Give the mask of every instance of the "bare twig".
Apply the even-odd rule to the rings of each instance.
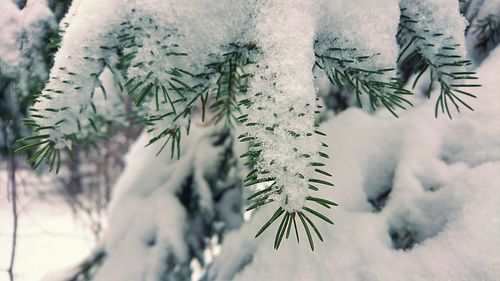
[[[14,152],[8,148],[10,140],[9,137],[9,132],[6,126],[2,126],[4,140],[8,150],[8,165],[7,169],[8,173],[8,185],[9,189],[10,199],[12,206],[13,227],[12,232],[12,241],[10,258],[9,265],[7,271],[10,281],[14,281],[14,271],[16,252],[17,241],[18,221],[17,198],[16,172],[17,167]]]
[[[8,270],[7,269],[10,279],[10,281],[14,281],[14,276],[13,271],[15,263],[16,251],[17,240],[18,222],[17,202],[17,198],[16,171],[16,161],[15,157],[12,153],[9,157],[9,166],[8,171],[9,175],[10,189],[12,208],[13,225],[12,238],[12,242],[10,260]]]

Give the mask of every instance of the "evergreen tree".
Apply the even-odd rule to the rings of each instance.
[[[233,143],[236,139],[249,146],[241,156],[249,170],[243,181],[245,186],[255,186],[255,193],[249,196],[248,212],[270,204],[276,209],[255,235],[260,236],[270,225],[277,224],[273,248],[278,249],[284,238],[306,239],[311,249],[315,248],[315,239],[323,240],[316,221],[334,223],[320,208],[329,209],[337,203],[315,194],[320,188],[333,186],[322,159],[330,157],[322,150],[327,146],[324,133],[318,130],[317,116],[321,108],[314,85],[313,68],[323,71],[332,85],[350,89],[359,104],[374,110],[381,106],[394,115],[412,105],[408,97],[412,94],[405,86],[397,70],[417,57],[415,85],[424,75],[429,77],[429,90],[438,86],[441,92],[436,98],[435,115],[446,114],[451,118],[453,112],[468,107],[467,99],[476,97],[467,90],[479,85],[469,82],[476,79],[466,56],[464,32],[467,24],[459,11],[468,9],[466,2],[433,0],[417,1],[402,0],[366,1],[205,1],[89,1],[74,1],[64,21],[67,25],[48,81],[31,110],[31,119],[25,123],[40,133],[23,139],[19,151],[34,150],[30,162],[34,167],[44,163],[58,171],[62,150],[69,151],[83,139],[91,139],[102,134],[108,122],[115,122],[127,114],[122,107],[111,111],[104,101],[108,94],[102,80],[103,73],[111,73],[120,90],[129,93],[134,99],[133,121],[143,123],[150,138],[146,145],[154,146],[159,153],[165,150],[171,157],[163,179],[131,186],[128,191],[117,196],[113,210],[131,207],[119,200],[137,192],[146,199],[131,206],[138,209],[155,199],[155,188],[161,184],[169,184],[166,211],[173,207],[174,224],[164,221],[151,222],[148,227],[172,225],[180,229],[164,232],[159,229],[153,237],[127,236],[122,228],[123,218],[111,216],[110,224],[118,226],[113,233],[133,240],[142,239],[163,258],[136,272],[150,280],[184,280],[191,274],[190,263],[194,258],[203,263],[203,250],[209,247],[212,236],[222,239],[226,230],[238,227],[241,222],[239,195],[241,191],[229,171],[236,166]],[[119,263],[127,245],[114,245],[114,237],[90,258],[72,278],[77,281],[94,275],[97,281],[109,278],[111,265]],[[212,167],[193,154],[204,154],[218,165]],[[199,134],[200,124],[213,129],[202,137],[190,136]],[[227,198],[234,198],[232,212],[219,206],[227,206]],[[227,227],[207,227],[215,222],[223,222]],[[180,247],[170,242],[182,235]],[[192,145],[193,139],[201,141],[201,145]],[[227,219],[228,212],[237,219]],[[178,223],[188,216],[187,223]],[[186,137],[191,143],[184,147]]]

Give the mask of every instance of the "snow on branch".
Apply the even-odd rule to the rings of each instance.
[[[360,105],[362,105],[362,96],[367,95],[371,109],[375,110],[378,106],[383,105],[393,114],[397,116],[396,108],[404,109],[412,104],[404,97],[412,94],[402,88],[402,84],[395,71],[398,48],[394,34],[397,30],[399,21],[399,11],[397,1],[393,0],[375,1],[338,1],[326,2],[322,8],[324,14],[321,19],[321,28],[315,44],[316,64],[325,71],[332,84],[349,87],[353,89]],[[358,9],[361,5],[364,9]]]
[[[468,67],[471,63],[466,57],[465,40],[464,33],[467,23],[460,13],[459,1],[447,1],[433,0],[417,1],[402,0],[400,4],[401,10],[401,21],[400,32],[406,33],[399,59],[404,60],[417,52],[422,58],[422,62],[417,70],[417,76],[414,86],[421,76],[428,70],[431,80],[428,92],[430,94],[434,81],[438,82],[441,90],[436,103],[435,112],[436,117],[439,112],[445,113],[451,118],[450,108],[454,108],[458,113],[462,105],[471,110],[473,109],[462,99],[476,97],[466,90],[480,85],[468,83],[468,81],[477,79],[474,72],[470,71]]]
[[[328,156],[320,150],[327,145],[318,139],[323,133],[316,129],[315,118],[318,109],[312,71],[315,66],[324,70],[332,83],[351,87],[357,96],[367,95],[373,109],[382,105],[396,115],[396,109],[412,106],[405,98],[410,92],[404,89],[395,69],[398,59],[397,32],[405,29],[408,35],[398,58],[403,60],[409,52],[419,52],[425,63],[419,76],[429,68],[432,79],[439,82],[442,90],[437,105],[448,112],[448,101],[468,107],[459,95],[473,96],[462,89],[473,86],[460,81],[475,78],[466,69],[463,33],[465,22],[460,15],[458,2],[433,0],[418,1],[398,0],[293,1],[277,0],[263,2],[250,0],[192,1],[171,0],[161,1],[88,0],[75,2],[63,22],[63,36],[48,83],[40,95],[27,124],[35,127],[40,134],[21,140],[26,144],[18,150],[37,149],[30,161],[35,167],[46,161],[52,167],[59,165],[61,149],[68,148],[81,137],[90,138],[102,132],[101,124],[114,121],[122,115],[113,103],[97,102],[96,95],[106,98],[108,88],[103,83],[104,76],[112,76],[118,92],[127,92],[135,102],[134,117],[145,125],[151,136],[149,145],[161,141],[160,151],[168,147],[172,156],[180,156],[181,136],[189,129],[194,118],[199,118],[204,125],[223,122],[229,128],[238,121],[244,125],[240,140],[250,144],[246,155],[251,171],[244,182],[258,187],[249,210],[273,202],[278,209],[258,235],[280,217],[281,221],[276,234],[275,247],[279,246],[283,237],[289,238],[292,226],[297,230],[297,220],[301,223],[313,249],[312,231],[322,240],[321,235],[309,215],[333,224],[330,219],[307,205],[313,203],[328,209],[336,203],[312,195],[319,185],[333,186],[327,179],[331,174],[324,170],[320,159]],[[117,110],[116,116],[108,113]]]

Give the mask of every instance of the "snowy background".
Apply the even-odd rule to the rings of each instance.
[[[50,194],[54,187],[49,181],[37,178],[32,173],[19,173],[23,185],[19,198],[19,226],[17,254],[17,260],[15,270],[17,280],[40,280],[50,272],[59,271],[64,268],[73,266],[90,254],[93,246],[94,240],[90,232],[72,213],[60,196],[50,195],[39,197],[39,194]],[[0,198],[0,219],[1,223],[0,234],[0,280],[5,281],[10,279],[5,271],[10,259],[10,252],[12,240],[12,218],[10,206],[10,201],[7,200],[6,189],[2,188],[3,192]],[[7,180],[4,171],[0,176],[3,188]]]
[[[292,15],[284,5],[264,6],[263,15],[279,13],[278,27],[260,20],[256,31],[267,40],[260,42],[267,55],[261,58],[265,64],[288,60],[293,52],[304,52],[290,63],[290,72],[280,73],[290,96],[283,102],[305,107],[315,99],[313,95],[301,98],[302,92],[313,92],[317,87],[326,109],[320,115],[320,130],[326,133],[328,159],[325,170],[332,172],[334,187],[321,188],[319,196],[334,200],[339,206],[323,212],[336,223],[333,227],[314,218],[325,242],[316,242],[314,252],[310,251],[306,236],[302,234],[299,245],[293,239],[285,240],[278,250],[272,249],[278,222],[256,239],[254,235],[275,211],[276,205],[266,205],[246,214],[242,211],[254,187],[241,187],[241,179],[248,172],[237,157],[246,151],[245,145],[234,141],[223,128],[194,121],[189,135],[183,135],[180,159],[170,157],[169,151],[156,156],[162,144],[156,143],[147,147],[151,135],[121,128],[120,134],[110,140],[100,142],[106,153],[81,151],[77,170],[83,174],[76,197],[69,197],[67,187],[72,186],[74,167],[67,163],[59,176],[40,170],[35,172],[23,164],[18,171],[18,242],[14,272],[16,281],[123,281],[192,280],[213,281],[242,280],[446,280],[461,281],[478,280],[491,281],[500,280],[500,47],[486,45],[487,51],[477,52],[478,38],[470,32],[459,42],[469,50],[481,87],[469,90],[478,98],[467,100],[473,110],[454,114],[451,120],[444,115],[434,117],[435,99],[440,89],[434,88],[431,100],[424,95],[429,83],[427,77],[417,81],[411,109],[397,111],[398,119],[385,110],[372,111],[360,108],[340,90],[331,88],[327,79],[308,71],[314,51],[309,43],[315,35],[310,25],[315,4],[305,0],[304,9]],[[26,74],[30,63],[44,65],[31,72],[45,78],[48,70],[38,57],[13,51],[20,29],[32,30],[31,23],[44,22],[44,28],[54,31],[66,9],[56,12],[54,1],[32,1],[22,10],[11,0],[0,0],[0,74],[8,78],[17,72]],[[367,31],[352,28],[363,14],[341,15],[340,11],[364,3],[371,6],[370,13],[385,15],[373,19],[375,30],[397,27],[397,4],[382,14],[383,4],[366,1],[340,1],[325,10],[339,17],[321,18],[319,23],[326,39],[331,31],[327,26],[342,27],[351,44],[365,44],[369,51],[386,51],[380,61],[371,62],[378,66],[397,55],[395,38],[378,38],[375,31],[367,38],[357,36]],[[13,218],[11,212],[6,161],[0,158],[0,231],[0,281],[9,281],[7,270],[11,255]],[[500,16],[500,0],[485,1],[464,1],[469,7],[464,17],[475,23],[497,9]],[[62,54],[71,53],[78,45],[78,29],[85,28],[85,18],[80,18],[63,45]],[[106,69],[101,76],[113,102],[119,102],[121,92]],[[230,40],[239,30],[222,30],[215,42]],[[452,19],[464,24],[450,26],[450,33],[463,33],[466,20],[458,16]],[[76,1],[61,24],[72,20],[82,1]],[[113,103],[102,109],[103,116],[112,117],[115,108]],[[286,149],[288,144],[278,137],[270,141]],[[235,26],[248,19],[240,15],[233,18]],[[252,86],[266,90],[269,83],[261,81]],[[301,41],[289,49],[280,49],[297,38]],[[33,32],[27,35],[31,43],[40,41]],[[441,17],[434,23],[446,26],[447,17]],[[301,30],[288,36],[273,37],[296,29]],[[258,74],[265,76],[274,70],[262,69]],[[59,54],[55,64],[68,61]],[[306,142],[304,150],[309,151],[314,144]],[[208,14],[220,8],[213,7],[202,12]],[[411,76],[407,84],[410,90],[415,77]],[[22,22],[24,12],[32,16]],[[327,99],[333,92],[337,102]],[[402,0],[401,5],[411,5],[411,1]],[[388,6],[399,1],[386,0]],[[425,0],[430,3],[445,3],[435,0]],[[301,130],[313,126],[307,122]],[[193,51],[204,46],[192,45]],[[256,137],[266,138],[266,131]]]

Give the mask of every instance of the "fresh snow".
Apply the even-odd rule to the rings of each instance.
[[[170,158],[169,152],[154,156],[161,146],[160,142],[144,149],[151,135],[143,134],[130,150],[126,158],[127,166],[116,183],[110,208],[109,227],[106,235],[98,247],[104,251],[106,256],[102,264],[97,267],[97,272],[93,280],[98,281],[108,281],[112,280],[129,281],[143,280],[152,281],[159,280],[166,275],[175,280],[184,280],[190,276],[190,265],[194,247],[202,247],[196,239],[204,232],[198,225],[207,219],[211,222],[216,215],[221,215],[228,229],[239,225],[241,214],[238,209],[234,210],[234,204],[239,205],[241,193],[236,192],[240,197],[229,197],[231,201],[225,207],[223,199],[218,201],[218,206],[214,208],[215,193],[222,191],[207,185],[215,163],[225,151],[225,146],[213,146],[214,127],[202,128],[198,127],[188,136],[184,136],[180,160]],[[194,188],[193,201],[187,207],[179,198],[186,188]],[[199,217],[187,208],[195,205],[199,208]],[[225,179],[218,179],[220,185]],[[230,217],[233,212],[237,217]],[[232,173],[228,173],[230,179]]]
[[[129,86],[147,96],[139,113],[147,117],[161,116],[160,121],[149,122],[150,129],[160,136],[170,129],[174,131],[190,126],[191,114],[183,115],[180,112],[194,112],[198,106],[196,93],[210,93],[213,84],[191,74],[205,73],[207,64],[219,60],[235,45],[255,44],[259,52],[250,58],[255,64],[247,99],[251,105],[248,110],[247,134],[261,145],[257,168],[261,176],[265,172],[276,181],[276,192],[270,198],[289,212],[300,210],[304,205],[312,172],[310,164],[319,155],[320,143],[314,136],[316,97],[312,70],[316,63],[316,54],[331,58],[321,64],[329,73],[334,69],[347,70],[365,69],[356,75],[356,79],[367,79],[385,85],[393,83],[398,51],[396,36],[400,19],[400,6],[406,9],[406,13],[417,20],[412,26],[418,36],[425,36],[434,47],[422,43],[419,47],[429,61],[439,69],[441,76],[443,59],[435,54],[437,50],[457,44],[464,46],[465,19],[460,15],[458,3],[435,0],[415,1],[397,0],[370,1],[366,0],[344,1],[286,1],[278,0],[263,2],[247,0],[197,1],[160,1],[90,0],[76,2],[63,22],[64,36],[47,84],[34,107],[39,112],[43,112],[43,118],[36,118],[37,125],[50,128],[44,132],[59,150],[71,146],[71,136],[83,137],[94,134],[95,117],[107,118],[105,105],[95,103],[92,97],[96,89],[102,87],[101,73],[106,69],[111,70],[117,81],[123,86],[128,78]],[[162,103],[159,107],[158,96],[160,91],[174,93],[177,100]],[[126,70],[115,66],[120,58],[117,49],[124,53],[123,58],[133,54]],[[464,47],[452,55],[465,56]],[[180,94],[179,88],[189,89]],[[155,90],[157,99],[150,97]]]
[[[256,138],[255,143],[263,143],[258,148],[261,152],[259,157],[260,161],[255,168],[261,171],[269,171],[270,175],[276,178],[275,188],[282,191],[275,194],[270,197],[287,211],[300,211],[308,194],[308,181],[312,173],[311,169],[305,169],[317,153],[319,143],[314,134],[314,111],[316,107],[316,94],[314,86],[312,69],[315,62],[314,52],[315,16],[318,8],[313,1],[305,1],[299,0],[291,2],[285,1],[273,1],[261,9],[257,21],[256,31],[263,56],[258,63],[255,74],[256,79],[252,82],[250,97],[252,104],[246,113],[249,119],[247,123],[255,123],[255,126],[244,126],[244,132]],[[304,176],[299,179],[298,175]]]
[[[500,190],[500,106],[498,72],[500,61],[499,48],[483,64],[479,70],[481,88],[473,90],[479,99],[470,102],[475,111],[462,113],[451,120],[434,118],[434,101],[417,101],[416,106],[395,119],[382,112],[371,115],[358,109],[350,109],[321,125],[320,130],[328,134],[329,170],[334,171],[335,189],[323,188],[320,194],[337,202],[340,206],[324,212],[334,219],[336,226],[317,223],[325,241],[311,254],[303,230],[299,246],[293,241],[286,241],[278,251],[271,250],[277,223],[256,240],[252,236],[272,214],[276,206],[263,206],[239,229],[227,234],[214,253],[220,252],[206,268],[206,280],[363,280],[500,280]],[[138,53],[130,65],[145,64],[127,69],[127,75],[147,83],[168,83],[173,80],[171,70],[178,68],[199,74],[206,64],[220,57],[231,43],[256,43],[259,48],[249,92],[250,120],[262,124],[242,129],[262,142],[261,169],[270,171],[284,191],[272,198],[288,211],[298,211],[303,205],[310,170],[302,154],[316,155],[319,145],[315,137],[304,137],[314,130],[317,91],[313,83],[314,53],[342,57],[368,57],[354,66],[372,69],[395,68],[398,51],[395,37],[402,7],[405,13],[418,21],[411,26],[418,35],[428,37],[434,45],[418,45],[425,58],[438,65],[444,61],[437,54],[442,47],[460,45],[447,55],[466,55],[463,33],[467,23],[460,14],[458,1],[416,0],[272,1],[170,1],[76,0],[62,23],[64,36],[46,87],[35,108],[45,112],[46,118],[37,121],[40,126],[59,124],[49,133],[59,149],[71,145],[68,135],[81,133],[79,124],[85,128],[96,114],[111,117],[115,103],[104,101],[101,86],[121,95],[118,85],[125,79],[112,67],[119,57],[109,48],[121,43],[117,36],[129,24],[141,28],[131,31],[138,48],[130,48]],[[191,243],[198,243],[198,228],[189,228],[189,214],[178,198],[181,187],[191,175],[196,189],[196,204],[204,218],[213,218],[216,208],[205,173],[213,169],[212,159],[223,153],[211,140],[212,128],[193,122],[190,137],[183,135],[181,160],[171,159],[168,151],[155,158],[160,143],[144,149],[151,135],[143,135],[127,155],[127,168],[115,186],[107,233],[96,249],[105,251],[107,257],[95,269],[94,281],[158,280],[165,275],[186,277],[185,264],[192,264]],[[26,24],[42,19],[52,23],[44,1],[33,1],[21,11],[9,0],[0,0],[0,6],[7,10],[7,16],[0,18],[0,66],[4,75],[16,72],[21,57],[17,47]],[[157,113],[152,99],[141,109],[147,114],[169,114],[170,108],[163,108]],[[22,22],[22,14],[37,3],[40,7]],[[157,126],[173,126],[173,115]],[[190,55],[167,56],[164,49]],[[188,122],[179,118],[174,126],[185,126]],[[344,50],[331,50],[332,45]],[[300,136],[291,138],[290,131]]]
[[[380,116],[371,116],[357,109],[350,109],[322,125],[321,129],[327,132],[333,158],[328,166],[335,171],[334,181],[337,187],[322,194],[333,199],[341,205],[328,213],[335,219],[336,226],[319,225],[325,240],[314,252],[308,250],[306,236],[301,237],[301,246],[289,240],[277,251],[272,249],[273,235],[269,234],[255,241],[251,236],[271,214],[270,209],[259,210],[252,220],[238,231],[227,236],[220,253],[209,273],[209,280],[295,280],[329,280],[333,277],[341,280],[500,280],[500,204],[500,117],[500,84],[496,76],[500,63],[500,48],[477,70],[482,87],[475,91],[479,97],[473,104],[475,112],[464,112],[452,120],[433,118],[433,101],[426,101],[405,113],[398,119]],[[401,235],[411,233],[416,244],[406,250],[400,249],[402,240],[391,241],[391,236]],[[377,212],[369,202],[388,189],[392,189],[384,206]],[[240,266],[248,263],[241,272],[237,273]]]
[[[6,77],[19,79],[19,86],[23,94],[27,94],[27,80],[31,78],[43,79],[47,76],[48,70],[43,62],[44,58],[43,40],[47,30],[53,30],[56,26],[54,16],[45,0],[30,0],[21,11],[11,0],[0,0],[0,10],[1,14],[0,21],[0,74]]]
[[[332,159],[327,165],[335,171],[335,188],[322,190],[322,195],[335,201],[341,205],[326,213],[335,219],[336,226],[317,223],[326,241],[317,245],[315,252],[310,252],[304,233],[298,246],[293,238],[284,243],[278,251],[271,249],[276,225],[256,240],[253,235],[274,210],[271,206],[260,208],[240,229],[228,233],[220,247],[220,253],[208,267],[206,280],[331,280],[332,276],[341,280],[495,280],[500,279],[500,222],[499,217],[500,153],[499,82],[495,74],[500,64],[500,48],[477,70],[483,86],[474,92],[480,97],[472,104],[476,111],[462,113],[454,119],[434,118],[432,101],[425,100],[396,119],[382,112],[370,115],[358,109],[349,109],[323,124],[320,129],[328,133]],[[202,144],[208,130],[195,126],[189,139],[185,139],[186,149],[180,161],[172,160],[167,156],[153,157],[156,148],[143,150],[148,136],[143,136],[132,149],[127,157],[128,168],[116,185],[109,231],[102,244],[109,253],[109,257],[99,269],[95,280],[133,280],[139,276],[148,276],[152,281],[164,267],[165,253],[174,253],[181,262],[186,250],[183,219],[185,214],[172,196],[186,170],[192,169],[193,157],[202,157],[193,162],[209,166],[210,149]],[[384,205],[379,197],[389,191],[387,200]],[[155,246],[147,245],[152,236],[157,238]]]
[[[369,56],[365,60],[353,62],[352,67],[356,67],[364,69],[395,69],[399,48],[397,44],[395,35],[397,32],[400,16],[399,1],[395,0],[382,0],[378,1],[362,0],[354,0],[352,1],[321,1],[320,11],[318,19],[318,37],[315,46],[317,53],[345,59],[350,59],[362,56]],[[331,48],[337,48],[348,49],[345,51],[332,51]],[[394,76],[394,72],[387,72]]]
[[[18,36],[19,38],[22,32],[20,17],[20,12],[15,4],[9,0],[0,0],[0,6],[3,10],[2,15],[0,18],[0,32],[2,35],[2,40],[0,40],[0,51],[2,55],[0,59],[0,69],[4,75],[11,75],[17,71],[16,66],[19,64],[20,56],[18,41]]]

